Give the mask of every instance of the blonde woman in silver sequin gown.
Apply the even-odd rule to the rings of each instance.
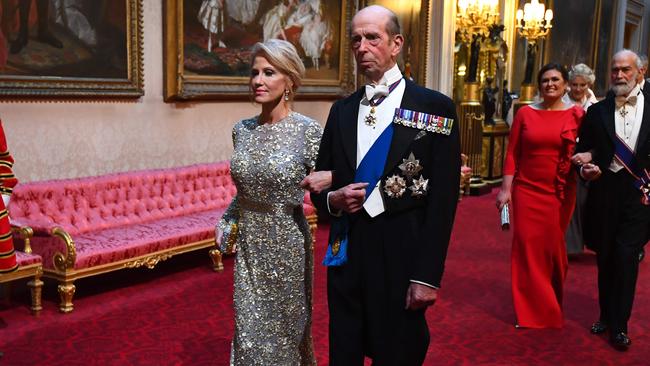
[[[314,166],[322,130],[317,121],[290,110],[290,102],[304,72],[304,67],[293,46],[288,42],[272,39],[254,46],[250,85],[255,101],[262,106],[261,115],[238,122],[233,129],[234,153],[231,160],[231,174],[239,191],[217,227],[225,227],[230,219],[238,218],[234,283],[235,334],[232,342],[231,365],[316,365],[311,335],[313,257],[311,249],[312,238],[302,208],[304,191],[300,184]]]

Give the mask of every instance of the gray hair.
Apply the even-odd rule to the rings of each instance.
[[[379,5],[370,5],[358,10],[357,14],[362,11],[370,8],[372,10],[384,12],[388,18],[385,25],[385,31],[389,36],[393,36],[401,34],[401,28],[398,17],[395,12],[383,6]]]
[[[580,64],[574,65],[569,72],[569,81],[573,80],[577,77],[582,77],[586,80],[588,84],[593,85],[596,78],[594,73],[592,69],[585,64],[581,63]]]
[[[649,63],[647,55],[639,55],[639,57],[641,60],[642,64],[644,68],[647,68]]]
[[[401,34],[401,29],[397,15],[393,12],[389,10],[390,12],[389,18],[385,26],[387,34],[390,36],[394,36],[400,34]]]
[[[643,68],[643,63],[641,59],[637,53],[631,50],[627,49],[622,49],[617,52],[614,55],[612,59],[615,59],[619,57],[627,54],[628,55],[633,55],[635,59],[635,64],[639,70]]]
[[[260,41],[253,46],[251,54],[251,68],[254,61],[257,56],[262,56],[274,67],[281,73],[285,75],[291,82],[291,86],[292,96],[299,86],[301,85],[302,79],[305,74],[305,66],[300,58],[294,45],[286,41],[278,39],[269,39],[262,43]]]

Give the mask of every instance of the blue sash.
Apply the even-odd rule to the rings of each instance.
[[[362,182],[368,182],[365,195],[367,199],[382,176],[393,135],[393,125],[391,122],[373,144],[361,161],[356,171],[354,181],[355,183]],[[327,251],[322,265],[329,266],[339,266],[347,263],[347,254],[349,223],[349,217],[345,214],[340,217],[334,218],[331,222],[330,234]]]
[[[627,144],[625,144],[618,136],[615,140],[615,156],[618,160],[633,177],[635,179],[633,183],[635,188],[639,189],[642,195],[641,202],[645,205],[650,205],[650,175],[648,171],[639,167],[634,153]]]

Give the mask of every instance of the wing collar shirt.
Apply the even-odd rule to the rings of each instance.
[[[375,107],[377,121],[374,126],[370,126],[365,123],[366,116],[370,114],[370,102],[365,95],[361,100],[359,108],[357,123],[357,159],[356,163],[358,167],[367,152],[384,130],[387,127],[392,123],[395,111],[395,109],[400,107],[405,89],[405,82],[401,73],[397,65],[395,65],[386,72],[378,84],[388,86],[402,79],[395,89],[384,99],[382,103]],[[371,217],[375,217],[380,214],[385,210],[379,189],[380,181],[379,181],[362,206]]]
[[[614,114],[615,118],[615,131],[617,136],[633,151],[635,151],[644,111],[644,93],[641,92],[641,85],[637,84],[629,94],[629,96],[636,96],[636,104],[633,106],[627,104],[621,107],[617,107]],[[613,172],[617,172],[624,168],[615,156],[608,169]],[[619,113],[623,109],[628,113]]]

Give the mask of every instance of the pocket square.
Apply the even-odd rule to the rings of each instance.
[[[425,136],[426,136],[427,132],[425,131],[421,131],[415,136],[414,140],[417,140]]]

